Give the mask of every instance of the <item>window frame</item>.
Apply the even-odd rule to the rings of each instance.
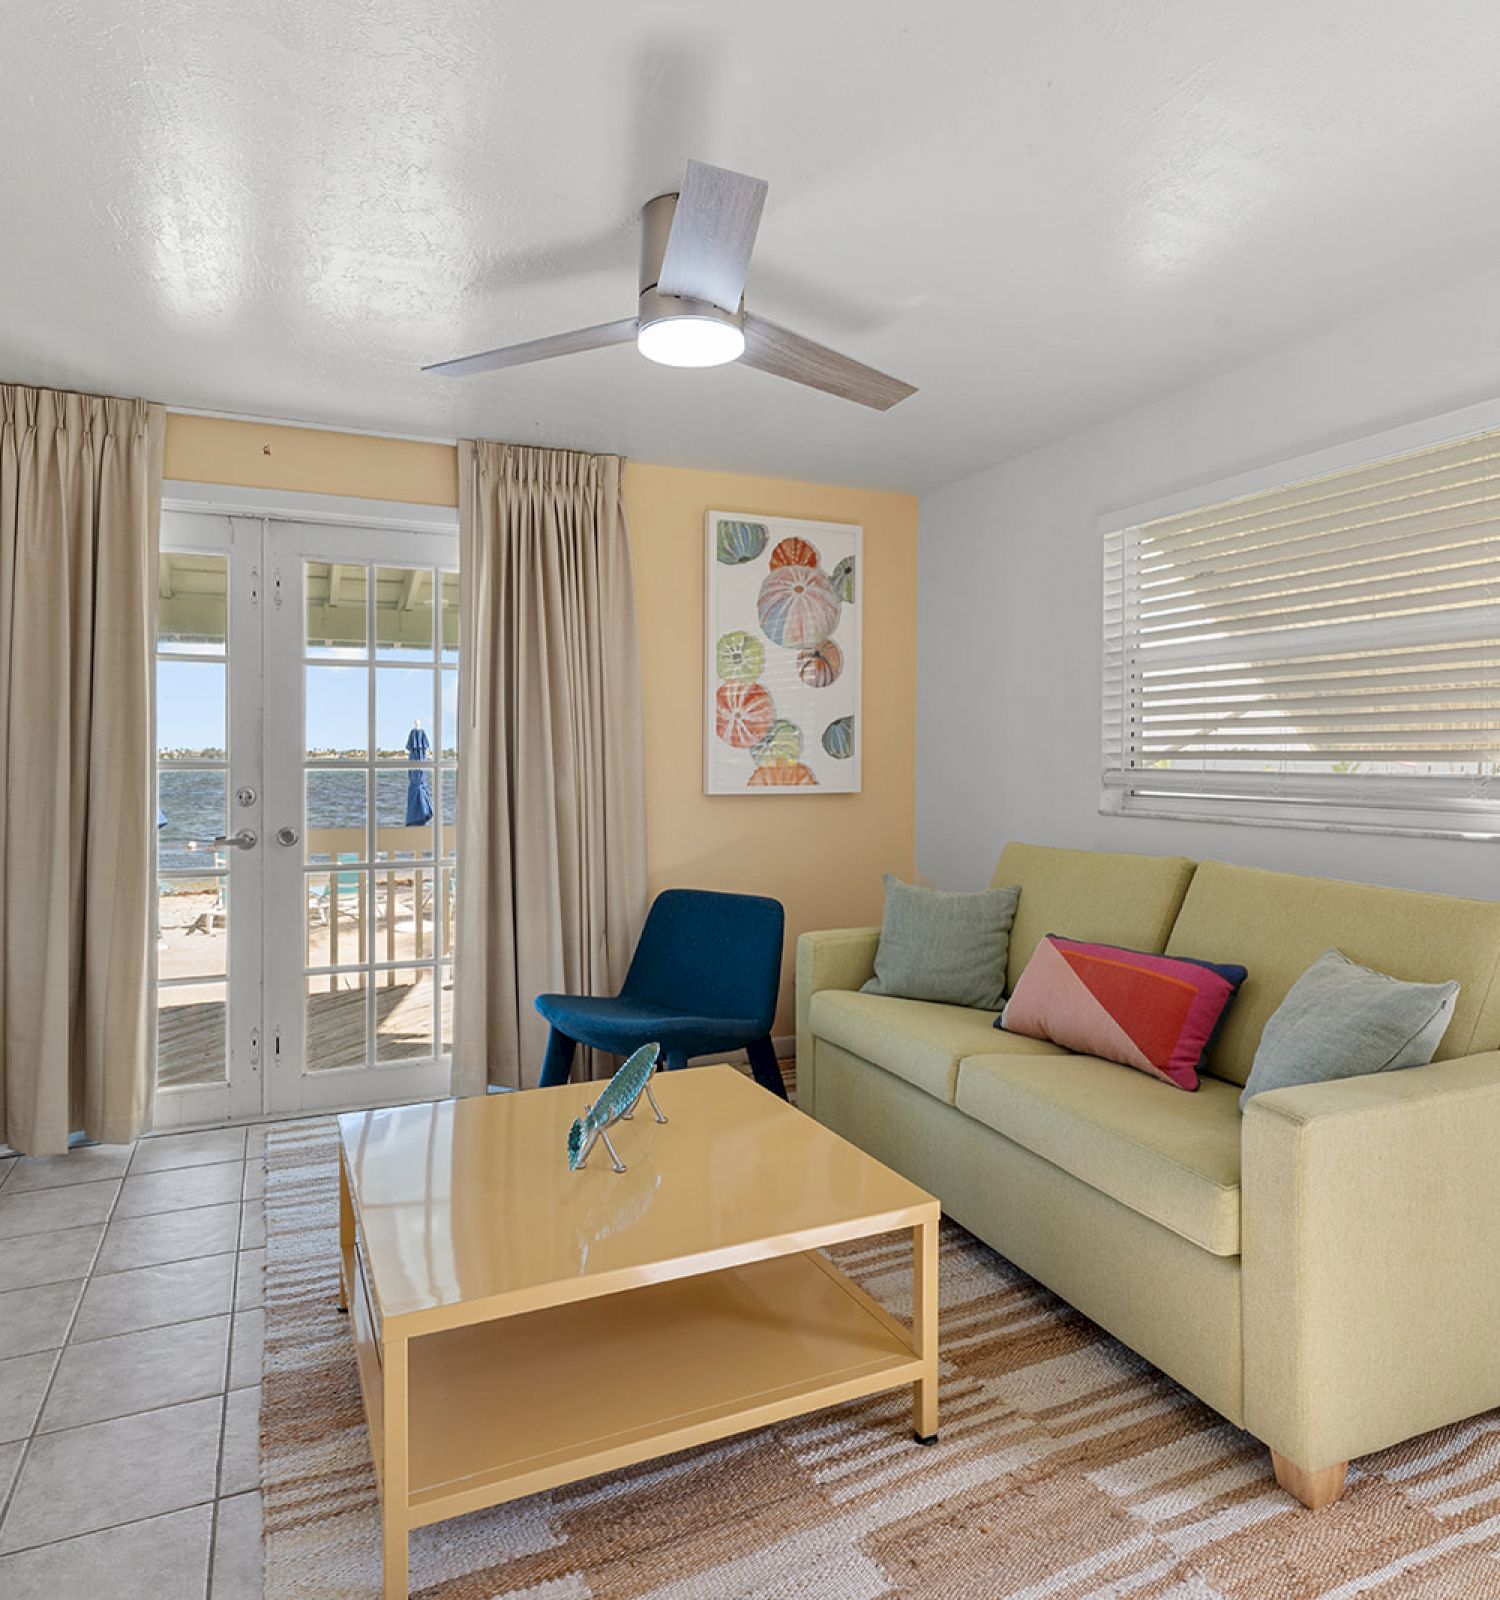
[[[1450,793],[1411,807],[1354,803],[1336,806],[1313,800],[1321,775],[1301,774],[1296,795],[1284,793],[1286,774],[1251,775],[1248,786],[1265,788],[1264,798],[1213,794],[1212,773],[1203,773],[1198,793],[1141,793],[1148,786],[1129,782],[1110,744],[1110,699],[1121,694],[1129,663],[1122,661],[1118,678],[1111,668],[1106,570],[1111,539],[1145,523],[1248,496],[1275,492],[1306,480],[1377,465],[1386,459],[1457,442],[1477,434],[1500,432],[1500,397],[1370,433],[1363,433],[1292,457],[1279,457],[1231,475],[1205,480],[1144,501],[1108,508],[1096,518],[1094,534],[1100,574],[1100,815],[1496,842],[1500,840],[1500,790],[1482,798]],[[1414,779],[1390,780],[1399,787],[1384,789],[1380,778],[1364,778],[1361,786],[1367,794],[1387,793],[1390,800],[1404,798]],[[1327,784],[1345,782],[1333,775]]]

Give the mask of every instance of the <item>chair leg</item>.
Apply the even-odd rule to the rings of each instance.
[[[686,1067],[689,1059],[685,1051],[666,1049],[661,1053],[660,1070],[665,1071],[675,1071]]]
[[[752,1070],[757,1083],[784,1099],[788,1098],[774,1046],[770,1037],[764,1037],[749,1044],[747,1053]]]
[[[570,1078],[576,1046],[576,1041],[554,1025],[550,1030],[539,1083],[540,1087],[554,1087],[567,1083]]]

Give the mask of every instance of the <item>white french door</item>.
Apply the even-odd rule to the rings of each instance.
[[[157,680],[158,840],[158,1036],[155,1123],[159,1127],[385,1103],[445,1094],[449,1086],[453,996],[452,935],[456,888],[458,585],[456,535],[444,530],[175,508],[163,512]]]

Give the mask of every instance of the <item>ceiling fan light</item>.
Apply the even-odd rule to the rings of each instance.
[[[678,315],[640,324],[637,335],[637,345],[641,354],[659,364],[677,367],[710,367],[732,362],[744,354],[745,342],[743,332],[733,322],[691,315]]]

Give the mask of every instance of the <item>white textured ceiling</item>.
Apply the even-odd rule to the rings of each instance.
[[[0,377],[140,394],[182,405],[425,434],[467,434],[616,450],[641,459],[920,489],[961,475],[1390,301],[1500,262],[1500,11],[1488,0],[1073,0],[757,0],[742,4],[479,0],[12,0],[0,49]],[[921,386],[918,395],[884,416],[741,368],[681,373],[653,367],[627,346],[461,381],[421,377],[420,363],[634,313],[637,206],[677,182],[689,155],[770,179],[770,193],[746,294],[752,308]]]

